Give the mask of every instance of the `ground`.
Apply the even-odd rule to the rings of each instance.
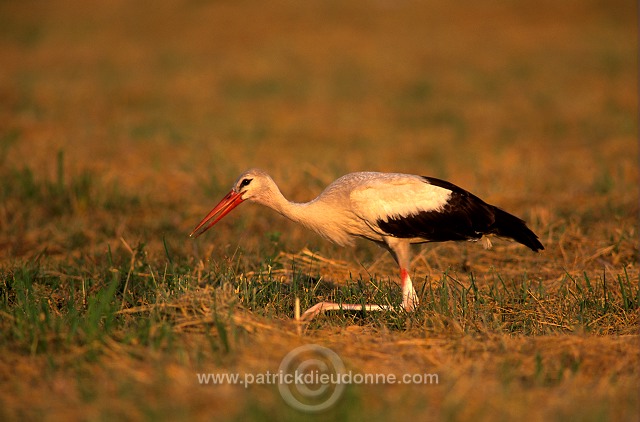
[[[504,2],[209,1],[173,0],[145,3],[70,0],[59,2],[0,2],[0,418],[4,420],[248,420],[385,420],[414,417],[424,420],[637,420],[640,405],[638,233],[637,5],[626,1]],[[400,310],[399,274],[387,252],[363,241],[351,249],[334,246],[266,209],[244,204],[196,241],[187,235],[246,168],[267,169],[289,199],[306,202],[343,173],[366,170],[404,172],[444,178],[526,220],[546,247],[541,254],[497,238],[489,251],[476,243],[440,243],[416,247],[411,274],[422,302],[413,314]],[[257,375],[277,372],[287,353],[304,345],[312,362],[324,347],[334,351],[350,374],[415,375],[420,383],[349,383],[332,406],[313,414],[288,403],[276,383],[255,383]],[[294,320],[296,297],[303,309],[323,299],[389,304],[386,312],[332,312],[303,325]],[[206,374],[240,374],[250,385],[202,382]]]

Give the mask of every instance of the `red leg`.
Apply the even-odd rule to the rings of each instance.
[[[415,291],[413,287],[411,279],[407,270],[401,267],[400,271],[401,273],[402,290],[403,296],[403,300],[402,304],[404,309],[407,311],[411,311],[415,309],[419,302]]]

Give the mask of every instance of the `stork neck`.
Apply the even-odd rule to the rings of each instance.
[[[269,200],[262,203],[271,208],[287,218],[321,234],[324,232],[322,225],[324,212],[323,202],[316,199],[308,202],[298,203],[287,200],[277,188],[271,190]]]
[[[302,223],[306,220],[312,218],[314,206],[313,205],[314,201],[303,203],[292,202],[285,198],[279,190],[274,192],[272,207],[273,209],[282,215],[296,222]]]
[[[317,233],[331,241],[340,245],[347,245],[352,243],[353,241],[346,227],[349,223],[344,221],[343,215],[326,201],[322,195],[311,201],[303,203],[292,202],[286,199],[276,186],[270,190],[269,197],[257,202],[259,202],[271,208],[285,217]]]

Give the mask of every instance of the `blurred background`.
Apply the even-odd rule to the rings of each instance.
[[[336,177],[351,171],[372,170],[414,173],[446,178],[524,217],[544,218],[545,225],[582,207],[582,214],[611,206],[623,214],[637,211],[637,37],[636,4],[629,1],[465,1],[453,3],[445,1],[248,1],[169,0],[146,2],[68,0],[55,2],[0,2],[0,166],[17,171],[28,168],[35,180],[56,180],[62,166],[66,180],[88,171],[101,187],[117,185],[118,192],[138,198],[143,204],[127,211],[131,220],[162,216],[164,229],[184,236],[247,167],[261,167],[270,172],[288,198],[308,201]],[[5,205],[5,233],[12,232],[15,240],[46,221],[30,221]],[[119,218],[120,231],[154,237]]]

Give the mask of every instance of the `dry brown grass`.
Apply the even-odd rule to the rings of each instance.
[[[148,4],[67,1],[53,3],[7,2],[0,3],[0,373],[0,419],[144,419],[297,420],[309,417],[285,406],[274,386],[199,386],[195,372],[256,373],[275,369],[284,355],[298,345],[316,343],[334,349],[350,369],[364,373],[439,373],[438,386],[351,386],[339,405],[316,419],[381,420],[404,418],[463,420],[527,419],[636,420],[639,408],[638,280],[637,7],[626,2],[389,2],[205,2],[169,0]],[[339,175],[358,170],[398,171],[443,177],[526,219],[547,248],[540,255],[500,240],[488,251],[474,244],[435,244],[416,249],[413,268],[426,305],[414,317],[392,312],[381,315],[326,315],[301,329],[290,317],[295,294],[308,304],[326,295],[367,295],[378,299],[394,293],[395,267],[385,252],[365,243],[352,250],[337,248],[265,210],[247,206],[195,243],[185,236],[242,169],[264,167],[292,200],[308,200]],[[112,279],[120,281],[112,313],[97,322],[105,334],[91,333],[91,310]],[[30,280],[26,302],[20,302],[20,277]]]

